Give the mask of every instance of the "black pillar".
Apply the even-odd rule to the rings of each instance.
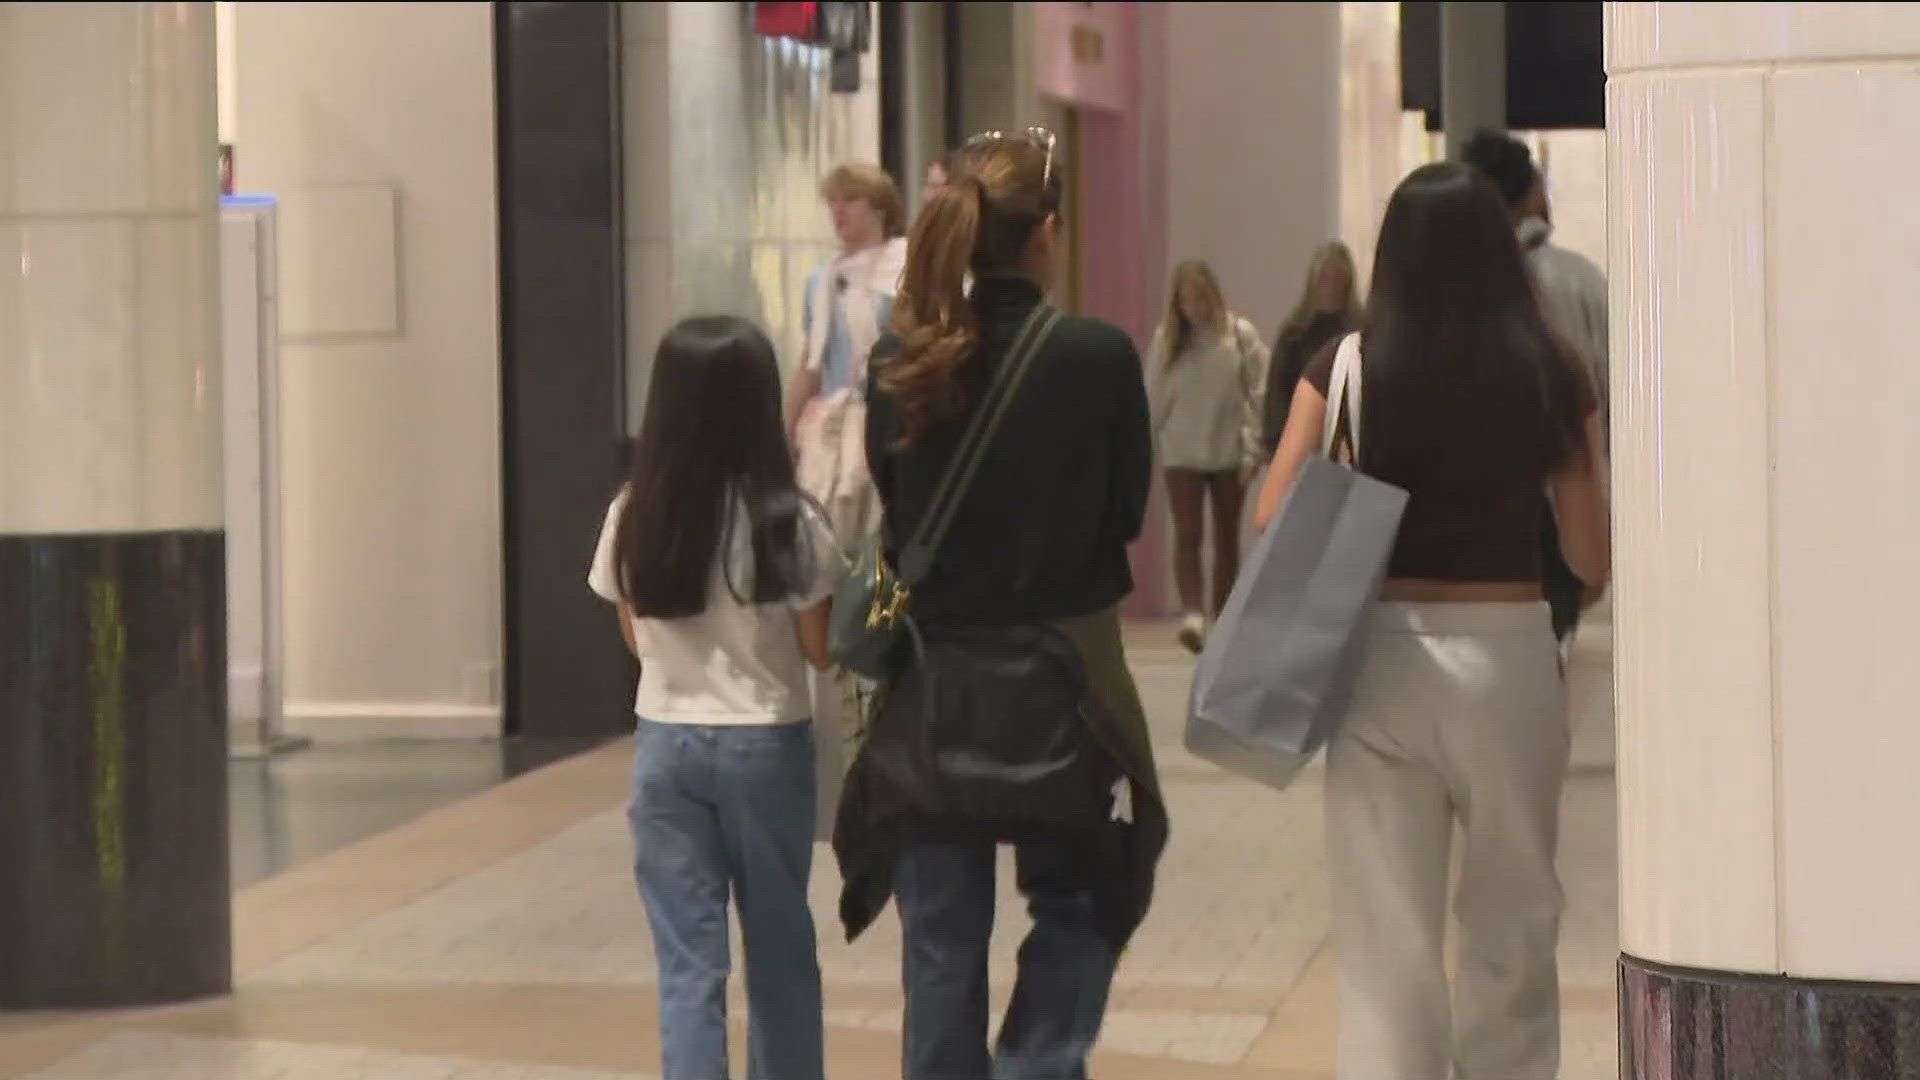
[[[512,2],[495,5],[499,176],[506,668],[506,728],[512,736],[573,738],[615,735],[630,728],[633,666],[621,645],[612,609],[589,593],[583,581],[599,525],[623,463],[619,449],[625,403],[619,3]]]

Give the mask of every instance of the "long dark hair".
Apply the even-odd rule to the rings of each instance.
[[[743,603],[776,603],[804,589],[804,569],[812,564],[800,520],[803,504],[783,429],[780,377],[774,348],[761,330],[732,316],[701,316],[681,321],[664,336],[656,353],[643,427],[632,459],[627,500],[616,534],[615,560],[623,597],[636,616],[663,619],[687,618],[705,612],[716,558],[734,597]],[[752,562],[744,583],[732,557],[736,531],[743,523],[749,531]]]
[[[1372,475],[1417,491],[1441,491],[1465,506],[1543,481],[1583,451],[1582,377],[1545,322],[1507,211],[1491,182],[1474,169],[1451,162],[1426,165],[1412,172],[1395,190],[1383,218],[1363,330],[1365,396],[1361,464]]]
[[[977,345],[979,328],[964,285],[968,272],[975,278],[1020,271],[1032,235],[1061,208],[1063,166],[1055,157],[1052,135],[1036,130],[1016,135],[991,134],[974,138],[950,159],[949,182],[931,195],[915,221],[909,240],[905,269],[889,325],[901,344],[898,353],[877,370],[878,388],[892,399],[900,414],[907,444],[961,409],[958,373]]]

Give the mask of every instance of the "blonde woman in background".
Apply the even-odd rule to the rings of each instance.
[[[1295,390],[1309,362],[1330,342],[1360,328],[1360,313],[1355,264],[1349,247],[1336,240],[1320,247],[1312,254],[1300,300],[1277,334],[1264,398],[1263,449],[1269,457],[1278,446]]]
[[[1183,619],[1179,634],[1181,643],[1195,653],[1203,647],[1207,629],[1230,593],[1239,565],[1240,518],[1248,480],[1261,459],[1260,427],[1268,352],[1251,323],[1229,310],[1215,274],[1205,262],[1193,260],[1178,265],[1173,274],[1166,318],[1156,332],[1147,361],[1150,402],[1159,462],[1165,476],[1174,523],[1174,563]],[[1209,503],[1213,520],[1214,564],[1211,593],[1206,592],[1202,562]]]

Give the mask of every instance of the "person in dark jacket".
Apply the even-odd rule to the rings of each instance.
[[[1579,361],[1599,404],[1603,431],[1609,426],[1607,407],[1607,288],[1603,272],[1587,258],[1548,242],[1551,229],[1545,182],[1526,144],[1508,134],[1484,129],[1475,133],[1461,152],[1461,161],[1485,174],[1499,190],[1514,221],[1528,270],[1551,329]],[[1542,521],[1543,576],[1564,669],[1585,608],[1600,600],[1600,591],[1574,573],[1563,558],[1554,520],[1548,514]]]
[[[1329,343],[1359,328],[1360,318],[1356,268],[1350,249],[1343,242],[1333,241],[1318,247],[1310,261],[1301,297],[1276,337],[1265,395],[1262,431],[1265,453],[1270,457],[1277,448],[1294,394],[1308,363]]]
[[[1020,954],[1018,980],[995,1047],[989,1050],[988,950],[995,910],[996,831],[977,820],[930,820],[859,754],[842,800],[834,844],[845,882],[840,911],[850,938],[861,933],[893,898],[905,933],[905,1080],[1006,1077],[1083,1078],[1121,951],[1145,915],[1168,826],[1145,719],[1122,649],[1117,604],[1133,587],[1126,548],[1142,531],[1153,465],[1149,411],[1138,353],[1124,331],[1096,319],[1061,317],[1020,383],[926,576],[913,590],[909,612],[929,641],[946,631],[1049,626],[1071,643],[1086,677],[1081,709],[1089,740],[1110,757],[1120,776],[1104,806],[1069,826],[1023,833],[1015,844],[1019,882],[1035,924]],[[914,531],[1016,331],[1040,302],[1059,262],[1061,177],[1051,134],[1036,131],[978,136],[954,157],[955,175],[932,196],[916,222],[889,338],[876,350],[869,392],[867,451],[883,510],[883,537],[892,557]]]

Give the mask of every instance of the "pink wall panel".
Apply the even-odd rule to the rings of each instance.
[[[1079,110],[1078,168],[1080,175],[1079,291],[1084,312],[1124,328],[1144,350],[1156,319],[1158,282],[1164,273],[1167,225],[1165,95],[1145,88],[1162,86],[1165,69],[1166,5],[1162,3],[1048,3],[1036,4],[1041,92]],[[1130,616],[1156,616],[1168,613],[1166,519],[1157,495],[1144,536],[1131,553],[1138,589],[1126,606]]]
[[[1137,4],[1108,2],[1042,2],[1034,5],[1038,46],[1036,81],[1040,93],[1077,106],[1123,112],[1131,107],[1137,72],[1133,50]]]

